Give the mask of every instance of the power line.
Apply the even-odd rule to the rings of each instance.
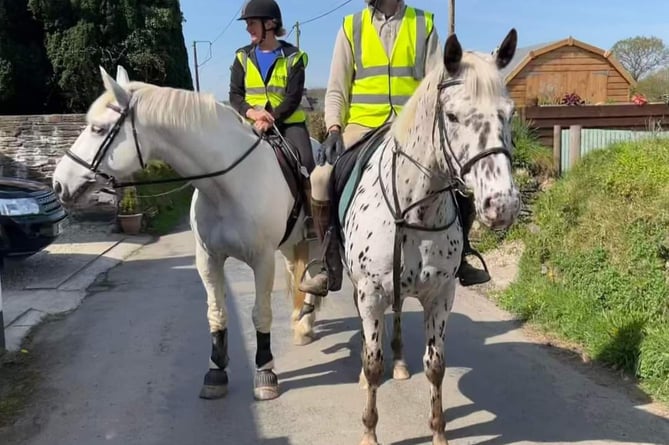
[[[243,1],[236,14],[234,14],[230,20],[222,30],[216,37],[216,38],[212,40],[212,44],[213,44],[223,36],[223,35],[235,20],[240,13],[245,3],[245,1]]]
[[[311,18],[307,20],[302,21],[298,22],[302,25],[315,21],[328,15],[336,11],[346,5],[352,2],[352,0],[347,0],[342,3],[334,8],[317,16]]]

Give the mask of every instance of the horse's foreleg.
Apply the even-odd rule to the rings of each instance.
[[[206,291],[208,308],[207,315],[211,334],[212,346],[209,369],[205,376],[200,394],[200,398],[211,399],[217,399],[226,395],[228,386],[228,378],[226,370],[229,361],[228,352],[227,313],[225,303],[224,267],[225,257],[215,257],[206,252],[199,242],[196,242],[196,266]]]
[[[376,427],[378,422],[378,413],[376,399],[377,392],[381,382],[384,368],[383,361],[383,347],[384,303],[382,299],[374,295],[365,294],[365,290],[358,290],[358,305],[362,319],[363,333],[363,350],[362,355],[363,371],[367,384],[367,398],[362,418],[365,431],[360,445],[377,445]]]
[[[306,294],[299,290],[299,282],[309,260],[309,242],[303,241],[294,246],[282,250],[286,264],[287,272],[287,285],[289,294],[292,295],[293,305],[293,310],[291,318],[293,331],[293,340],[295,345],[305,345],[311,343],[314,337],[313,329],[316,317],[315,313],[318,301],[316,297],[310,294]]]
[[[433,445],[448,445],[445,434],[445,420],[443,414],[442,391],[442,385],[445,372],[444,343],[448,316],[453,304],[455,292],[455,282],[451,281],[443,294],[436,298],[424,307],[425,313],[426,350],[424,357],[425,374],[431,385],[431,416],[429,425],[433,433]]]
[[[410,376],[410,372],[403,356],[403,349],[402,332],[401,321],[402,309],[400,305],[399,311],[393,313],[393,336],[391,342],[391,347],[393,354],[393,379],[398,380],[407,380]]]
[[[274,281],[274,269],[275,263],[273,250],[262,255],[252,266],[254,272],[255,290],[255,303],[252,315],[254,325],[256,329],[257,347],[255,359],[256,371],[254,382],[254,395],[257,400],[270,400],[278,397],[279,393],[278,377],[273,370],[274,362],[271,350],[271,336],[270,336],[272,320],[271,294]]]

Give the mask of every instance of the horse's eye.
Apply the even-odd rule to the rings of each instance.
[[[458,122],[458,119],[456,115],[452,113],[447,113],[447,117],[449,121],[454,123]]]
[[[91,131],[96,134],[101,135],[102,135],[106,132],[106,128],[100,126],[92,125],[91,127]]]

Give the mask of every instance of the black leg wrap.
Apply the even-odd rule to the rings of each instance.
[[[300,320],[305,316],[311,314],[315,311],[315,306],[309,303],[304,302],[302,307],[299,313],[298,317],[298,321]]]
[[[328,272],[328,291],[338,291],[341,289],[343,276],[343,266],[339,249],[339,239],[336,227],[331,226],[328,232],[326,241],[327,243],[325,254],[325,261]]]
[[[212,333],[212,347],[211,360],[219,369],[223,370],[227,368],[229,362],[228,351],[227,333],[227,329],[226,329]]]
[[[261,368],[273,360],[273,357],[271,351],[271,344],[270,333],[266,333],[256,332],[257,342],[257,350],[256,354],[255,361],[257,368]]]

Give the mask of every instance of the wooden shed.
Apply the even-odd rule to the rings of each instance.
[[[588,104],[596,104],[629,102],[631,88],[637,84],[630,74],[615,58],[610,52],[569,37],[563,40],[517,49],[514,59],[503,71],[509,93],[518,107],[537,105],[558,104],[565,94],[576,93]]]

